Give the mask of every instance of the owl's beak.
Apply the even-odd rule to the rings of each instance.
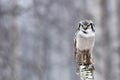
[[[86,29],[89,27],[85,26],[83,28],[84,30],[88,30]]]

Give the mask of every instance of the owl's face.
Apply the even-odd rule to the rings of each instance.
[[[84,20],[79,23],[79,26],[78,30],[79,30],[86,34],[90,32],[95,32],[95,27],[92,21],[90,20]]]

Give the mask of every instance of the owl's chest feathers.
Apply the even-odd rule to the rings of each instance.
[[[94,45],[94,42],[95,36],[91,34],[89,35],[90,34],[86,35],[88,34],[85,35],[77,34],[76,38],[77,44],[76,42],[76,47],[81,50],[92,49]]]

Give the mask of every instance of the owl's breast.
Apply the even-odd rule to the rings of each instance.
[[[90,35],[86,37],[86,36],[78,34],[76,38],[77,44],[76,42],[76,47],[80,49],[80,50],[91,49],[93,48],[95,39],[95,36],[93,35],[90,36]]]

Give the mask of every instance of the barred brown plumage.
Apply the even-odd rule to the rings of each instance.
[[[95,27],[92,21],[90,20],[84,20],[80,22],[79,25],[79,26],[75,34],[74,44],[75,52],[74,50],[74,55],[76,59],[77,65],[77,71],[75,72],[79,73],[81,71],[79,69],[81,65],[83,66],[87,66],[91,65],[91,69],[94,70],[94,63],[92,53],[93,48],[95,40]]]

